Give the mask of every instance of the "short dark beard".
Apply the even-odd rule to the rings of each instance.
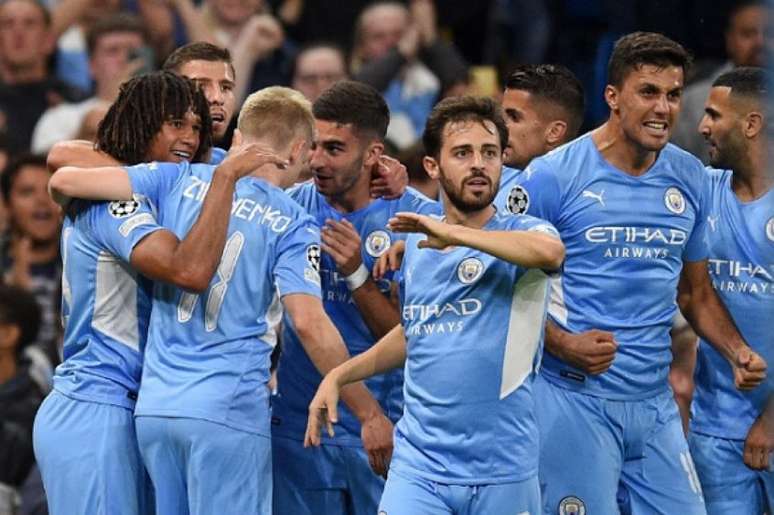
[[[468,202],[464,200],[457,190],[454,184],[449,181],[441,168],[439,167],[440,174],[439,179],[440,184],[448,199],[455,208],[461,212],[466,213],[471,213],[480,211],[491,205],[498,191],[497,187],[492,188],[490,196],[485,196],[474,202]]]

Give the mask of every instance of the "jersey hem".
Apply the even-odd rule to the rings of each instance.
[[[228,421],[215,417],[204,414],[190,413],[183,413],[176,411],[149,409],[135,409],[134,418],[143,416],[152,417],[177,418],[183,418],[203,420],[225,426],[237,430],[270,438],[272,433],[256,429],[253,425],[241,424]]]
[[[616,394],[599,388],[582,384],[577,385],[561,378],[555,373],[544,368],[541,368],[539,375],[555,386],[581,394],[604,399],[616,401],[637,401],[650,399],[663,394],[669,391],[668,384],[653,389],[640,392]]]
[[[400,475],[413,475],[425,480],[448,485],[477,485],[500,484],[522,482],[537,476],[538,472],[537,466],[522,474],[496,477],[456,477],[449,475],[445,475],[435,474],[420,470],[410,466],[399,463],[390,467],[390,471],[394,471]]]
[[[52,389],[62,395],[77,401],[94,403],[98,404],[109,405],[118,407],[133,411],[135,407],[135,402],[127,398],[118,400],[114,397],[100,396],[94,396],[84,395],[64,389],[58,385],[54,385]]]

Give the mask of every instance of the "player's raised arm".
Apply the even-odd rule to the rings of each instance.
[[[698,335],[708,342],[730,362],[733,371],[736,387],[741,390],[753,390],[765,379],[767,365],[764,359],[747,345],[713,287],[710,279],[706,260],[700,261],[684,261],[682,273],[680,278],[678,298],[680,309]]]
[[[514,231],[487,231],[459,225],[448,224],[425,215],[403,211],[390,220],[389,227],[395,232],[420,232],[428,235],[427,239],[419,242],[419,247],[441,249],[451,246],[464,246],[473,248],[520,266],[555,270],[561,267],[565,251],[563,244],[552,228],[550,232],[538,230]],[[546,223],[545,228],[551,227]]]
[[[345,362],[349,355],[340,334],[324,311],[321,300],[310,295],[300,294],[290,294],[282,297],[282,301],[305,351],[319,372],[324,375],[336,366]],[[342,390],[342,399],[358,419],[362,427],[361,432],[364,448],[369,455],[369,461],[376,474],[384,474],[392,452],[392,424],[382,411],[380,406],[363,384],[358,382]]]
[[[68,165],[73,166],[86,167],[117,166],[121,164],[118,160],[105,152],[96,149],[93,142],[86,140],[69,140],[65,141],[57,142],[48,153],[47,158],[47,166],[52,173],[61,168]]]
[[[323,425],[327,426],[328,434],[333,435],[333,428],[332,424],[338,421],[336,408],[340,393],[345,386],[391,370],[402,366],[406,358],[406,342],[402,326],[395,327],[368,350],[330,370],[321,383],[309,407],[309,419],[304,442],[306,446],[316,446],[320,444],[320,435]]]

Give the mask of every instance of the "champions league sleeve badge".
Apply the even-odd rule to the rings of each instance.
[[[671,212],[678,215],[684,213],[686,206],[684,196],[678,188],[674,187],[670,187],[665,191],[664,201],[666,208]]]
[[[391,244],[390,234],[383,230],[375,230],[366,237],[365,244],[365,248],[367,253],[374,258],[378,258],[390,248]]]
[[[513,214],[518,215],[526,213],[529,207],[529,195],[526,189],[520,185],[516,185],[511,190],[508,196],[506,206],[508,211]]]
[[[307,247],[306,253],[306,257],[307,261],[312,269],[319,274],[320,270],[321,253],[319,245],[313,244]]]
[[[139,206],[139,202],[133,199],[133,200],[114,201],[109,203],[108,208],[109,214],[115,218],[124,218],[130,216],[138,210]]]

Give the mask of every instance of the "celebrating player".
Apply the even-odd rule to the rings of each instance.
[[[538,513],[541,505],[537,474],[538,435],[531,389],[546,307],[547,275],[531,268],[558,269],[563,259],[563,247],[551,225],[532,217],[499,214],[491,204],[496,192],[508,133],[499,108],[491,99],[464,97],[446,99],[436,106],[430,116],[423,138],[427,154],[423,161],[427,173],[441,183],[446,224],[412,212],[399,215],[392,225],[396,230],[426,232],[428,236],[409,234],[401,270],[402,289],[402,326],[397,326],[370,349],[333,370],[325,378],[311,404],[307,444],[319,445],[319,429],[326,416],[335,420],[337,394],[340,386],[405,365],[405,410],[396,427],[394,454],[379,511],[406,515],[431,513],[452,514]]]
[[[708,214],[709,269],[715,289],[725,304],[746,341],[770,363],[774,361],[773,325],[771,316],[774,311],[774,243],[774,171],[766,159],[769,127],[763,104],[770,79],[762,69],[741,67],[723,74],[714,81],[706,103],[705,114],[699,128],[708,142],[710,161],[710,208]],[[774,445],[774,404],[771,400],[771,389],[764,384],[749,392],[741,392],[734,387],[732,370],[724,356],[702,338],[699,348],[689,443],[710,515],[757,515],[774,509],[774,475],[770,463],[770,454]],[[681,304],[690,300],[680,296]]]
[[[627,513],[705,514],[704,502],[667,377],[671,357],[669,334],[679,279],[691,294],[682,310],[695,329],[729,361],[738,388],[751,389],[764,380],[766,363],[744,342],[714,291],[707,272],[706,223],[709,203],[705,171],[698,160],[667,142],[677,118],[688,55],[680,45],[659,34],[638,32],[625,36],[616,43],[609,64],[605,98],[611,110],[609,120],[598,129],[531,163],[525,171],[527,179],[522,185],[531,197],[527,212],[555,223],[568,249],[562,278],[554,285],[541,374],[535,387],[542,444],[540,468],[545,513],[618,513],[620,501]]]

